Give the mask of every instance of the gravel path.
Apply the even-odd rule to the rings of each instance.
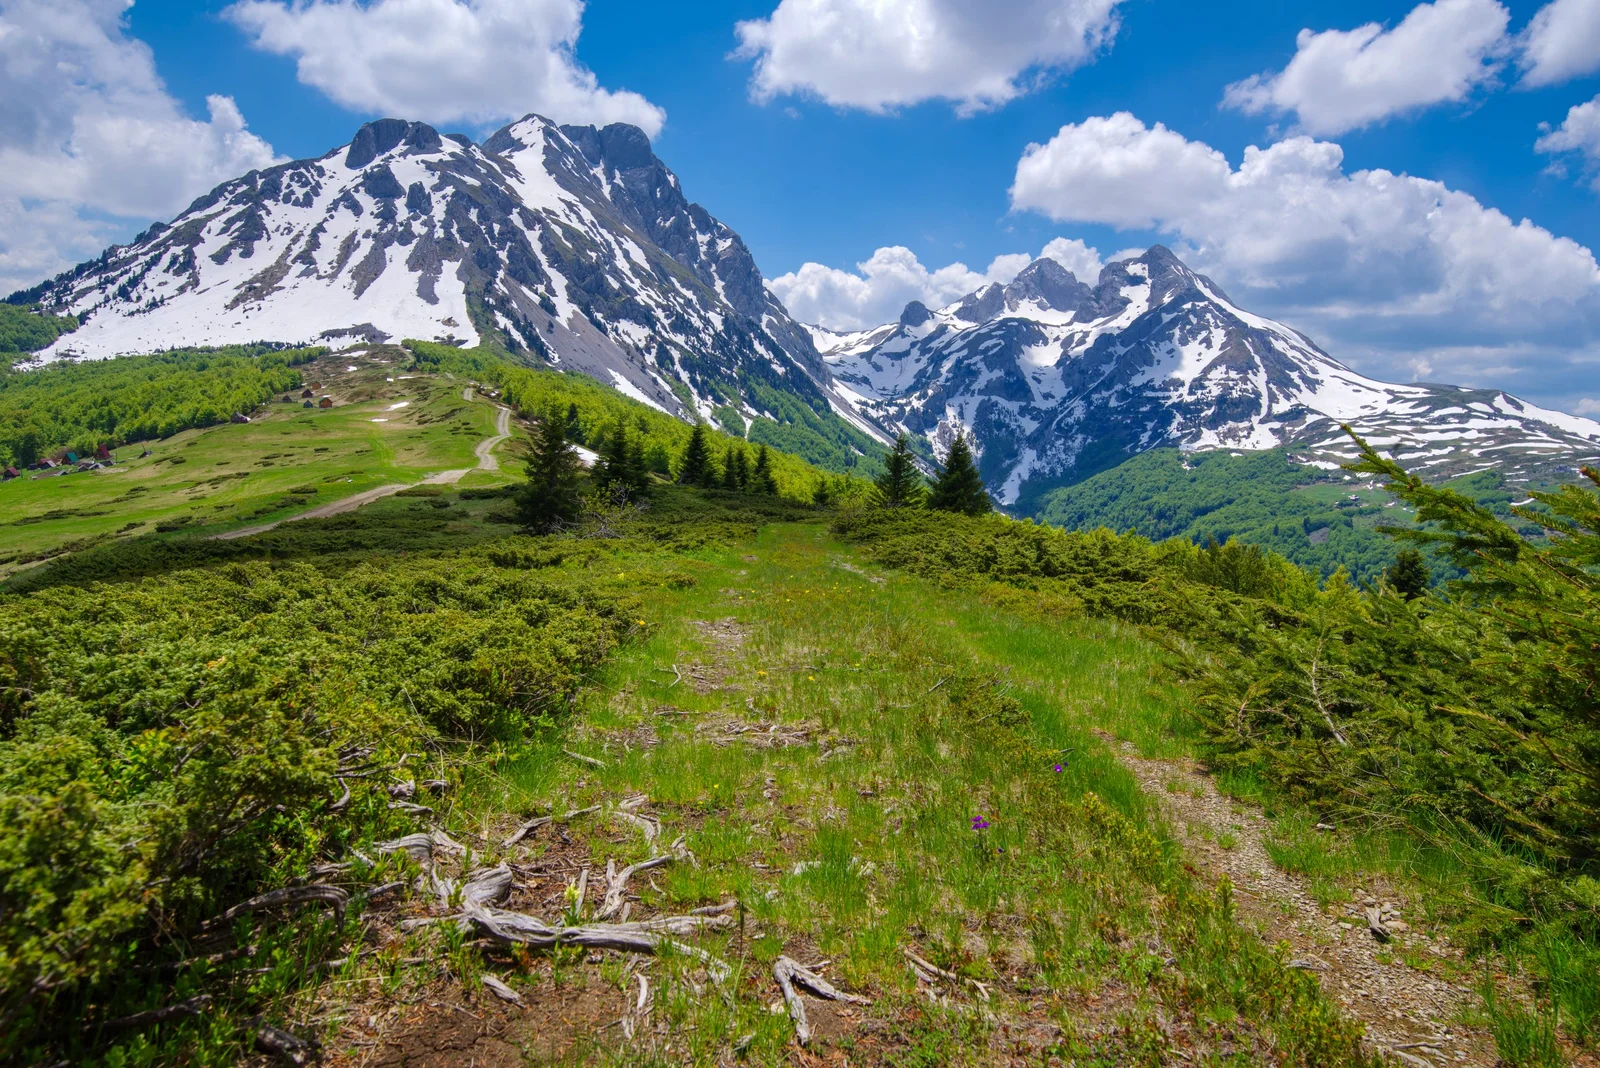
[[[1477,1000],[1470,986],[1443,977],[1452,970],[1439,966],[1461,958],[1444,937],[1435,938],[1415,927],[1417,913],[1393,890],[1374,880],[1359,890],[1354,901],[1322,908],[1312,893],[1309,878],[1278,869],[1265,848],[1268,822],[1257,809],[1221,795],[1210,778],[1190,763],[1140,759],[1129,743],[1121,743],[1118,756],[1150,795],[1158,800],[1196,865],[1216,878],[1226,875],[1234,885],[1242,922],[1255,925],[1265,939],[1289,942],[1294,965],[1313,971],[1346,1015],[1364,1023],[1370,1046],[1405,1065],[1496,1065],[1498,1060],[1492,1035],[1463,1025],[1460,1014]],[[1368,907],[1378,907],[1395,940],[1386,947],[1371,934],[1363,914]],[[1433,965],[1426,970],[1404,963],[1405,959]]]
[[[415,484],[388,484],[319,506],[299,515],[276,521],[214,535],[214,540],[231,540],[268,532],[285,523],[311,519],[325,518],[350,512],[372,502],[401,492]],[[496,435],[481,441],[475,451],[479,461],[476,468],[448,470],[429,475],[416,485],[453,485],[474,470],[499,471],[500,465],[492,451],[510,437],[511,409],[502,407],[498,409]],[[472,400],[472,391],[469,387],[463,394],[464,399]]]

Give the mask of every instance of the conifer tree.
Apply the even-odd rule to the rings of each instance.
[[[516,499],[520,518],[531,528],[541,531],[553,529],[576,517],[581,507],[580,486],[581,459],[571,447],[566,434],[567,422],[558,409],[542,416],[533,439],[531,456],[527,468],[528,480],[517,492]]]
[[[827,478],[823,476],[819,476],[813,495],[813,503],[819,507],[827,507],[832,503],[833,494]]]
[[[758,448],[755,464],[749,476],[749,491],[753,493],[772,496],[779,492],[772,472],[770,456],[766,444],[761,444]]]
[[[620,422],[606,440],[603,451],[595,467],[595,480],[597,484],[613,491],[619,486],[630,497],[636,498],[648,493],[650,481],[645,463],[642,438],[629,436],[625,423]]]
[[[884,507],[915,507],[921,505],[923,498],[922,479],[917,469],[906,435],[902,432],[897,439],[894,447],[885,460],[885,471],[876,478],[876,491],[877,503]]]
[[[930,508],[976,516],[992,512],[992,503],[974,462],[972,453],[964,433],[959,433],[950,448],[943,469],[933,485],[927,502]]]
[[[566,415],[566,438],[571,442],[584,443],[584,437],[579,416],[579,411],[576,403],[570,403]]]
[[[625,424],[620,422],[605,439],[598,459],[594,466],[594,481],[606,489],[620,484],[626,489],[628,482],[629,443]]]
[[[633,438],[628,454],[628,473],[630,489],[635,496],[642,496],[648,493],[652,484],[649,467],[646,456],[643,434]]]
[[[743,450],[738,450],[736,446],[730,443],[725,453],[722,488],[728,491],[737,491],[741,488],[737,466],[737,455]]]
[[[1415,549],[1401,549],[1395,562],[1385,573],[1385,577],[1390,586],[1408,601],[1414,600],[1427,593],[1431,580],[1431,574],[1421,552]]]
[[[737,486],[740,491],[748,491],[750,487],[750,479],[751,475],[747,452],[743,448],[739,448],[736,458],[737,468]]]
[[[678,480],[682,484],[706,487],[716,484],[716,473],[712,464],[708,440],[704,425],[698,423],[693,426],[690,438],[680,462]]]

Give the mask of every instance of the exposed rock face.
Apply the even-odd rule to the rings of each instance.
[[[911,303],[897,323],[849,336],[813,331],[830,367],[864,413],[928,438],[938,449],[962,427],[977,441],[983,474],[1004,504],[1024,507],[1042,490],[1104,470],[1146,449],[1162,446],[1257,449],[1290,444],[1308,461],[1328,465],[1352,456],[1354,449],[1339,427],[1346,422],[1379,446],[1398,448],[1406,462],[1436,476],[1502,465],[1516,469],[1600,454],[1600,424],[1535,407],[1496,391],[1382,383],[1355,373],[1291,328],[1238,309],[1212,280],[1191,271],[1167,249],[1157,245],[1138,258],[1109,264],[1091,289],[1050,259],[1034,262],[1008,286],[990,285],[935,313]]]

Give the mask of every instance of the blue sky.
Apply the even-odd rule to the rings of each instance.
[[[908,298],[942,299],[989,278],[1001,280],[1058,238],[1054,254],[1083,275],[1120,251],[1161,240],[1223,283],[1241,303],[1305,330],[1335,355],[1379,376],[1500,386],[1568,410],[1600,415],[1600,282],[1590,250],[1600,246],[1594,167],[1600,154],[1600,84],[1600,0],[1436,0],[1435,4],[1146,0],[1014,0],[1003,19],[972,0],[905,0],[887,21],[865,0],[707,0],[691,4],[594,0],[414,0],[441,18],[497,15],[545,26],[544,37],[577,41],[522,70],[419,40],[387,41],[427,23],[383,18],[386,0],[317,0],[331,21],[306,24],[304,1],[167,0],[0,0],[0,24],[39,34],[41,4],[61,17],[78,8],[107,40],[77,58],[87,69],[136,67],[142,41],[151,71],[106,75],[99,95],[39,91],[38,121],[0,120],[0,156],[40,160],[33,185],[0,176],[0,284],[33,281],[175,210],[207,186],[268,158],[313,156],[346,141],[360,121],[391,113],[482,136],[513,111],[539,110],[562,122],[624,116],[657,127],[656,152],[680,175],[687,193],[742,234],[773,286],[801,317],[843,328],[890,318]],[[84,138],[81,114],[132,108],[151,147],[168,129],[181,150],[150,149],[148,192],[134,196],[140,164]],[[924,66],[901,38],[910,29],[946,51]],[[1265,149],[1261,176],[1239,173],[1247,146]],[[24,34],[0,32],[0,53]],[[1029,145],[1046,145],[1018,172]]]

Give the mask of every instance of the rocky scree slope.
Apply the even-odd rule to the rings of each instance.
[[[99,358],[185,346],[263,340],[300,343],[415,338],[473,345],[489,339],[533,362],[581,372],[678,417],[718,417],[730,430],[746,431],[778,395],[796,398],[823,419],[837,419],[837,408],[868,432],[883,435],[830,395],[830,377],[809,336],[771,295],[739,235],[684,197],[677,177],[654,155],[647,137],[633,126],[561,127],[532,114],[492,135],[483,145],[416,123],[388,119],[364,125],[351,143],[323,156],[251,172],[201,197],[169,225],[156,224],[134,241],[11,299],[81,316],[85,325],[42,356]]]
[[[1008,285],[992,284],[938,311],[913,301],[898,322],[851,335],[810,328],[839,385],[863,414],[929,439],[941,454],[959,428],[969,432],[981,453],[981,470],[1002,503],[1025,510],[1046,489],[1083,479],[1153,447],[1264,449],[1287,444],[1302,462],[1329,467],[1353,458],[1356,450],[1339,428],[1344,422],[1432,480],[1500,466],[1513,481],[1600,456],[1600,423],[1539,408],[1496,390],[1381,383],[1344,366],[1293,329],[1241,309],[1211,280],[1190,270],[1170,250],[1156,245],[1141,256],[1108,264],[1092,288],[1050,259],[1037,260]]]

